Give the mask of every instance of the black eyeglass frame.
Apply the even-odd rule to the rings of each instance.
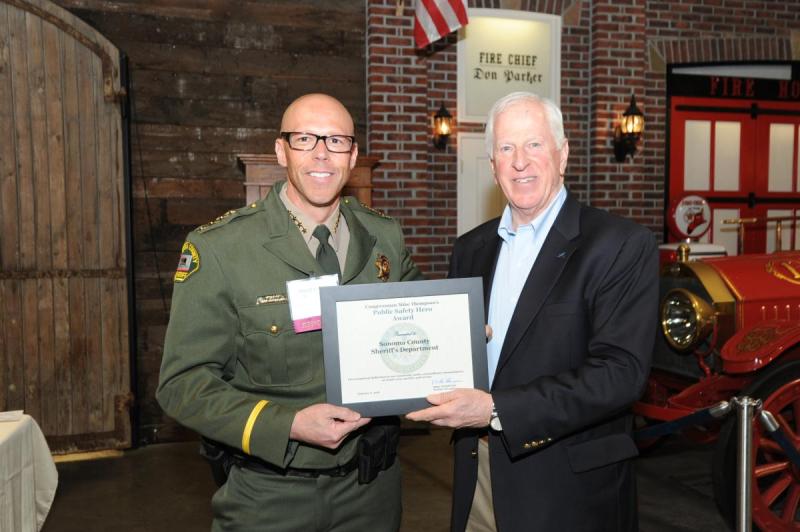
[[[310,132],[292,131],[286,132],[281,130],[280,137],[285,140],[291,149],[297,151],[313,151],[316,147],[319,141],[322,140],[327,150],[332,153],[351,153],[356,143],[356,137],[351,135],[318,135]],[[290,136],[295,134],[300,134],[316,137],[315,143],[308,149],[297,148],[291,145]],[[349,149],[342,151],[338,151],[331,149],[327,142],[328,138],[345,138],[350,139],[351,143]]]

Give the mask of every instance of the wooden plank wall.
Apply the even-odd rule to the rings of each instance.
[[[365,146],[366,100],[365,75],[365,4],[363,0],[244,1],[240,0],[55,0],[60,5],[91,24],[129,56],[131,68],[134,265],[137,308],[137,391],[142,442],[176,439],[185,435],[163,415],[154,399],[174,273],[182,240],[188,231],[245,202],[244,176],[236,161],[236,153],[271,153],[282,111],[295,96],[314,91],[328,92],[341,99],[354,115],[360,145]]]
[[[37,420],[56,452],[76,448],[76,438],[89,446],[130,446],[130,423],[122,417],[123,425],[118,425],[118,400],[129,395],[128,309],[125,273],[126,265],[120,107],[115,101],[105,101],[103,67],[97,55],[62,30],[71,22],[58,19],[59,27],[18,6],[0,1],[0,410],[23,409]],[[32,1],[32,10],[42,7],[39,0]]]

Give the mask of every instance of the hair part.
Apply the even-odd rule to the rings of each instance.
[[[495,141],[494,134],[494,127],[497,117],[509,107],[519,102],[530,102],[542,105],[552,134],[556,144],[556,149],[561,149],[566,141],[563,124],[563,117],[561,111],[556,104],[549,99],[530,92],[518,91],[509,94],[497,100],[493,105],[489,111],[485,128],[485,140],[487,152],[490,159],[493,159],[493,153]]]

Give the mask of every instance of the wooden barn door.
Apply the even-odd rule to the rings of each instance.
[[[54,452],[130,447],[131,442],[130,387],[129,300],[127,277],[126,218],[118,51],[91,27],[46,0],[0,0],[0,410],[23,409],[38,421]]]

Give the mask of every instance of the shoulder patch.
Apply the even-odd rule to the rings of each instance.
[[[241,216],[254,213],[257,209],[258,203],[252,203],[249,205],[236,209],[229,210],[220,216],[211,221],[196,228],[196,231],[203,233],[211,229],[224,225],[233,220]]]
[[[187,241],[182,245],[181,254],[174,278],[174,282],[178,283],[186,281],[190,276],[200,268],[200,256],[195,246],[191,242]]]

